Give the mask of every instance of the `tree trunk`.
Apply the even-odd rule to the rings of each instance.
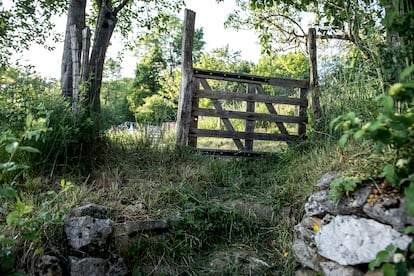
[[[100,94],[104,64],[106,52],[117,21],[116,14],[113,9],[110,0],[102,1],[99,11],[94,37],[89,66],[89,85],[87,89],[88,93],[87,102],[91,112],[100,112]]]
[[[63,55],[62,59],[61,74],[61,88],[62,94],[66,99],[70,99],[73,95],[72,85],[73,83],[72,73],[73,71],[72,64],[71,41],[70,30],[70,26],[75,25],[78,30],[82,30],[85,26],[85,16],[86,0],[71,0],[69,9],[65,35]],[[77,49],[81,49],[81,39],[78,39],[78,45]],[[81,52],[79,50],[78,56],[80,60]]]

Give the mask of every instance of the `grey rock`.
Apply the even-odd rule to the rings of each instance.
[[[305,204],[305,212],[306,212],[305,216],[309,217],[316,216],[323,216],[334,211],[335,207],[335,203],[329,199],[328,191],[326,190],[322,190],[324,191],[317,192],[313,194],[310,196]]]
[[[124,261],[124,259],[120,256],[116,254],[111,254],[110,258],[109,259],[109,268],[106,274],[108,276],[123,276],[128,274],[129,272],[128,268]]]
[[[373,189],[373,187],[368,185],[364,185],[359,187],[353,192],[348,196],[345,196],[340,200],[335,209],[334,214],[348,215],[351,214],[359,215],[363,214],[362,209]]]
[[[90,204],[72,209],[70,213],[70,218],[77,217],[89,216],[95,218],[105,219],[115,215],[116,214],[116,210],[112,208],[100,205],[94,204]]]
[[[392,198],[386,198],[385,200],[384,198],[384,203],[383,203],[385,208],[389,209],[392,208],[398,208],[400,205],[400,201],[398,199]]]
[[[344,216],[338,215],[328,224],[322,227],[315,235],[315,243],[319,254],[324,257],[334,261],[342,265],[352,265],[368,263],[376,258],[377,252],[385,249],[388,245],[393,244],[399,249],[406,250],[412,239],[410,237],[401,234],[387,225],[385,225],[371,219],[360,218],[352,216]]]
[[[372,191],[373,188],[370,186],[363,186],[356,190],[348,196],[344,196],[338,203],[336,203],[329,199],[329,192],[326,190],[318,192],[310,196],[308,200],[305,204],[305,208],[306,216],[319,216],[321,217],[327,214],[338,214],[345,215],[354,214],[358,215],[363,213],[362,209],[367,200],[368,197]]]
[[[168,223],[166,220],[156,219],[148,219],[146,220],[141,220],[122,222],[124,223],[118,223],[114,224],[114,233],[116,236],[123,235],[131,235],[131,234],[140,232],[145,231],[164,231],[168,229],[169,227]]]
[[[254,203],[246,202],[239,200],[235,200],[229,203],[230,207],[239,211],[250,217],[256,218],[262,220],[270,222],[273,222],[275,219],[275,215],[272,207],[268,206],[258,203]]]
[[[135,244],[138,239],[138,235],[144,231],[163,232],[167,231],[169,227],[168,222],[164,220],[156,219],[148,219],[148,220],[126,221],[128,222],[118,223],[114,224],[112,237],[113,235],[114,242],[117,249],[124,258],[128,256],[129,247],[134,244]]]
[[[310,268],[316,271],[320,271],[321,270],[319,266],[318,257],[317,253],[316,248],[313,248],[302,240],[300,239],[296,239],[293,244],[292,249],[295,257],[300,264],[304,267]]]
[[[403,232],[406,226],[410,225],[414,225],[414,218],[409,215],[405,209],[405,199],[401,199],[401,205],[396,208],[385,209],[378,205],[374,205],[372,206],[368,204],[364,204],[363,210],[367,216],[374,219],[386,224],[393,226],[394,229],[400,232]]]
[[[327,261],[329,262],[320,262],[320,266],[322,270],[322,274],[325,276],[339,276],[337,275],[344,276],[364,276],[363,272],[351,266],[343,266],[337,263]]]
[[[133,216],[138,215],[143,213],[147,210],[147,206],[143,203],[139,202],[139,203],[129,205],[125,207],[125,212],[130,215]]]
[[[107,247],[107,240],[112,231],[112,221],[108,219],[103,219],[95,218],[88,216],[78,217],[70,218],[65,225],[65,231],[68,241],[69,249],[74,249],[74,251],[80,251],[96,256],[101,253],[105,251]]]
[[[36,263],[36,268],[35,275],[48,276],[59,276],[63,275],[63,272],[59,258],[52,256],[48,255],[44,255],[40,257],[39,258]]]
[[[69,257],[69,261],[70,273],[71,276],[101,276],[106,275],[107,272],[109,267],[109,264],[107,260],[100,258],[91,258],[93,257],[83,258]]]
[[[216,251],[210,263],[210,268],[216,273],[229,273],[239,273],[243,275],[262,275],[265,270],[271,266],[261,259],[260,259],[254,251],[248,250],[233,250],[229,251]],[[237,268],[237,271],[228,271],[229,267],[233,267]]]
[[[332,171],[334,172],[329,172],[325,174],[318,180],[316,185],[321,189],[319,190],[326,190],[329,188],[332,181],[340,175],[338,174],[340,173]]]
[[[315,271],[310,269],[304,268],[302,268],[300,269],[296,271],[295,271],[293,275],[296,276],[317,276],[321,274],[319,274]]]
[[[314,237],[315,232],[313,229],[314,225],[317,224],[320,219],[312,217],[304,217],[301,222],[294,227],[294,229],[299,238],[304,240],[308,242],[312,242]]]

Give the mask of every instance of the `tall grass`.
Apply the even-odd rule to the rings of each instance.
[[[378,106],[374,99],[385,91],[384,80],[380,69],[375,62],[368,60],[359,53],[350,49],[347,56],[335,57],[322,62],[322,78],[320,81],[320,96],[321,106],[323,110],[324,117],[318,128],[323,131],[329,133],[329,125],[330,121],[339,116],[347,113],[353,111],[365,118],[370,119],[378,115]]]

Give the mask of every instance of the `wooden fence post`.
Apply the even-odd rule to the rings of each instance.
[[[308,49],[309,53],[310,75],[310,86],[312,101],[312,108],[314,120],[319,120],[322,116],[322,110],[320,105],[319,94],[318,80],[317,67],[317,59],[316,36],[316,32],[315,28],[310,28],[308,32]]]
[[[89,58],[90,42],[91,32],[89,28],[90,27],[85,27],[82,32],[82,45],[81,66],[81,82],[84,86],[86,84],[88,80],[89,70]],[[86,91],[85,87],[83,91]]]
[[[188,141],[188,137],[191,119],[191,118],[193,87],[193,76],[192,55],[195,20],[195,12],[191,10],[185,9],[184,26],[182,44],[182,75],[180,92],[179,97],[176,132],[176,145],[181,148],[186,146]]]
[[[70,25],[71,48],[72,60],[72,91],[73,91],[72,98],[72,109],[75,114],[75,118],[79,123],[80,117],[80,108],[79,104],[80,104],[79,100],[80,100],[79,94],[80,72],[79,48],[79,46],[77,34],[78,31],[76,25],[72,25],[71,27]]]

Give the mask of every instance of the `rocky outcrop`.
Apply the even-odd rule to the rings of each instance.
[[[391,226],[385,225],[374,220],[351,216],[346,216],[338,215],[329,223],[323,226],[316,232],[314,240],[319,255],[343,265],[354,265],[368,263],[376,258],[376,254],[391,244],[402,250],[406,250],[411,241],[411,238],[396,231]]]
[[[130,272],[124,260],[128,255],[130,247],[135,244],[140,234],[147,232],[160,233],[165,232],[169,226],[166,220],[152,219],[134,220],[122,222],[116,222],[112,220],[118,212],[115,209],[104,206],[93,204],[89,204],[73,209],[70,213],[69,217],[64,227],[64,231],[67,239],[67,248],[68,256],[64,257],[65,261],[54,256],[44,255],[39,257],[35,266],[36,270],[35,275],[45,275],[58,276],[63,275],[84,276],[117,276],[128,275]],[[129,209],[140,213],[143,209],[132,205]]]
[[[321,190],[311,195],[305,205],[305,215],[300,223],[295,226],[296,238],[292,247],[295,257],[302,267],[297,271],[296,275],[304,275],[305,271],[309,275],[370,275],[371,271],[367,271],[367,264],[376,258],[376,254],[391,244],[402,250],[407,250],[413,238],[402,233],[406,225],[414,225],[414,219],[408,215],[404,208],[405,200],[400,195],[390,198],[385,196],[380,203],[373,204],[368,199],[376,189],[373,185],[363,184],[348,196],[344,197],[337,203],[329,199],[329,183],[339,175],[335,171],[325,175],[319,180],[317,185]]]

